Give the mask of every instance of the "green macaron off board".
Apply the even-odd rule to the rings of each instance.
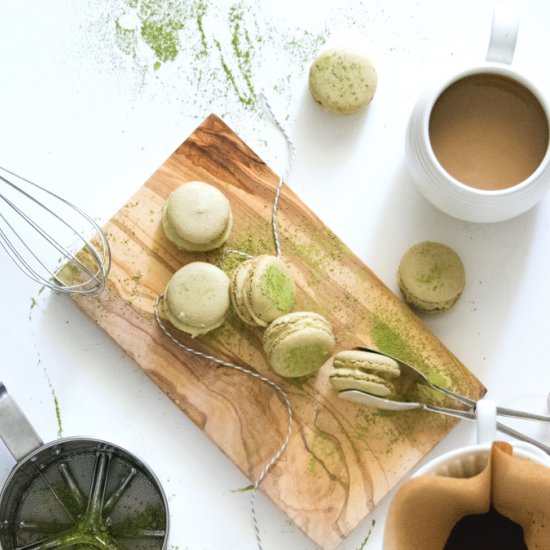
[[[344,47],[326,50],[315,59],[310,68],[309,75],[309,86],[310,92],[315,101],[328,111],[345,115],[357,113],[365,108],[373,98],[377,85],[377,75],[374,66],[369,58],[359,49]]]
[[[456,252],[446,245],[437,242],[425,241],[415,245],[408,250],[402,258],[398,271],[398,285],[407,304],[416,310],[427,313],[437,313],[448,309],[455,304],[461,295],[465,285],[465,272],[463,264]]]

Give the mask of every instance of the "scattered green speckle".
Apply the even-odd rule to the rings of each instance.
[[[277,267],[272,265],[267,268],[261,279],[261,287],[263,295],[276,305],[278,311],[284,313],[290,312],[294,305],[296,296],[296,290],[292,279],[284,272]]]

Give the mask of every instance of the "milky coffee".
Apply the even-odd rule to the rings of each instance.
[[[542,161],[548,147],[549,133],[547,118],[543,108],[533,93],[516,81],[500,75],[486,73],[467,76],[450,85],[437,99],[430,115],[429,128],[430,143],[437,159],[446,172],[460,182],[479,189],[496,190],[511,187],[523,181],[534,172]]]

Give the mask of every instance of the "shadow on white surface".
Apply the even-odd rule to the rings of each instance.
[[[293,137],[300,146],[299,155],[306,161],[313,159],[318,167],[333,167],[344,164],[353,153],[358,143],[360,134],[369,115],[369,108],[362,112],[352,115],[340,115],[331,113],[325,110],[313,100],[308,89],[304,87],[298,110],[299,115],[293,127]],[[320,150],[324,154],[319,154]]]

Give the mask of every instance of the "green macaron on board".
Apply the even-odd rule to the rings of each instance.
[[[400,263],[398,271],[398,282],[400,290],[406,303],[411,307],[421,312],[434,313],[445,311],[455,304],[461,295],[465,285],[465,271],[462,261],[455,251],[446,245],[438,242],[424,241],[413,246],[405,254]]]
[[[189,251],[208,251],[221,247],[229,238],[232,230],[233,222],[232,211],[228,200],[223,193],[213,186],[207,183],[198,181],[191,181],[183,184],[170,194],[164,206],[161,220],[166,237],[181,249]]]
[[[359,390],[381,397],[387,397],[396,393],[396,387],[394,382],[400,375],[400,369],[398,364],[394,359],[377,353],[360,350],[348,350],[337,353],[334,357],[331,371],[329,375],[329,381],[336,391]]]
[[[317,371],[332,355],[335,345],[335,339],[330,325],[324,317],[316,313],[303,311],[290,313],[280,317],[272,322],[266,330],[263,337],[263,347],[271,368],[279,375],[290,378],[307,376]]]
[[[220,326],[224,321],[230,305],[229,292],[229,279],[223,271],[210,263],[202,262],[193,262],[184,266],[175,273],[167,284],[162,302],[162,310],[166,318],[178,329],[189,334],[193,337],[206,333]]]
[[[275,256],[263,255],[246,261],[239,265],[232,275],[230,288],[232,304],[239,318],[248,325],[266,327],[275,319],[291,311],[294,307],[296,296],[296,289],[294,281],[290,272],[283,260]]]

